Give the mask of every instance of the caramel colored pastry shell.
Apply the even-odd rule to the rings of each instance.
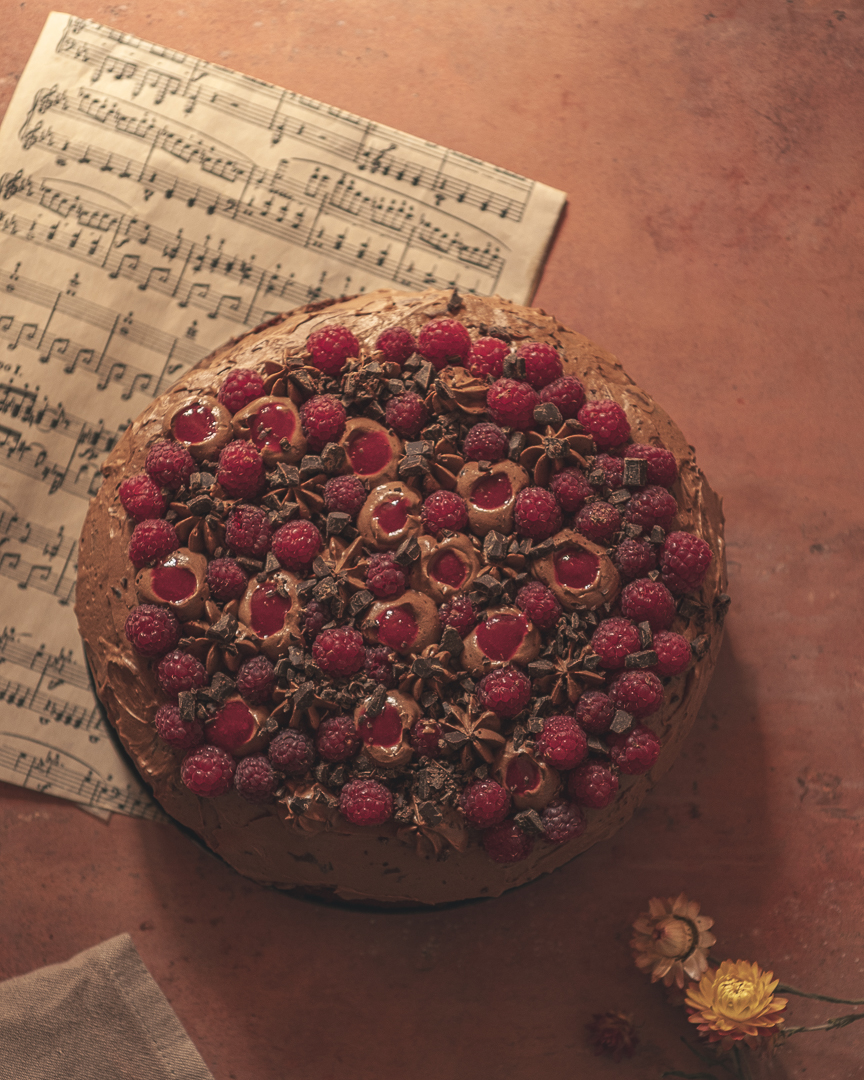
[[[565,373],[578,376],[590,397],[610,397],[626,411],[635,443],[661,442],[675,454],[681,474],[674,491],[679,507],[676,527],[707,538],[716,554],[697,599],[707,606],[707,617],[700,631],[710,636],[710,649],[684,675],[667,683],[664,707],[645,722],[661,737],[662,751],[654,768],[644,776],[622,776],[619,797],[605,810],[586,809],[587,828],[582,836],[560,846],[538,841],[528,859],[504,866],[490,860],[474,836],[464,853],[449,848],[447,858],[426,858],[397,837],[399,826],[392,821],[375,828],[355,826],[333,813],[322,823],[295,822],[281,803],[255,807],[233,792],[215,799],[198,798],[179,783],[179,754],[160,741],[151,722],[162,697],[146,660],[135,653],[124,636],[125,617],[136,604],[135,573],[126,552],[133,525],[119,502],[118,489],[124,479],[143,470],[148,447],[163,436],[164,417],[192,394],[215,397],[227,373],[237,366],[263,370],[264,364],[303,356],[306,336],[320,325],[343,324],[369,349],[382,329],[398,323],[416,334],[430,319],[447,315],[448,291],[411,294],[382,290],[333,304],[313,305],[276,318],[215,351],[145,410],[127,431],[104,465],[104,483],[92,502],[81,537],[76,611],[97,692],[128,753],[166,811],[196,833],[237,871],[261,883],[352,901],[405,906],[431,905],[499,894],[557,868],[596,843],[612,836],[628,819],[676,757],[700,707],[720,646],[723,627],[712,606],[726,586],[721,504],[696,465],[692,449],[664,411],[629,379],[615,359],[538,309],[523,308],[502,299],[465,296],[456,317],[478,337],[482,327],[506,327],[516,344],[532,340],[548,340],[565,359]],[[673,629],[685,630],[685,623],[678,618]]]

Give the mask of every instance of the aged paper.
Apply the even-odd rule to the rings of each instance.
[[[68,798],[97,810],[160,818],[161,812],[117,750],[92,693],[73,611],[78,536],[105,457],[135,415],[215,346],[275,314],[311,301],[387,286],[411,290],[444,286],[528,303],[565,198],[562,193],[482,162],[249,77],[75,17],[53,12],[49,17],[0,129],[0,634],[0,779]]]

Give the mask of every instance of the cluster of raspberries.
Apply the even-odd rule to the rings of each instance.
[[[417,334],[395,325],[367,344],[342,325],[325,325],[311,333],[292,368],[305,374],[292,388],[309,450],[321,454],[340,440],[351,415],[371,416],[403,440],[424,439],[425,464],[413,486],[422,494],[422,531],[432,536],[464,532],[482,554],[484,541],[470,536],[468,506],[456,493],[429,481],[430,444],[442,439],[467,462],[503,462],[525,434],[551,423],[591,437],[596,452],[584,459],[556,460],[548,486],[524,486],[515,502],[515,541],[528,556],[511,579],[494,570],[503,589],[494,601],[476,591],[457,592],[438,608],[442,634],[466,638],[483,619],[485,605],[519,607],[542,635],[543,674],[560,669],[575,628],[589,641],[581,695],[562,706],[535,685],[532,665],[498,664],[475,683],[454,661],[450,680],[417,697],[426,712],[405,734],[412,760],[389,771],[363,753],[371,727],[344,703],[367,704],[411,674],[423,677],[398,620],[379,619],[377,644],[367,641],[359,629],[363,609],[334,611],[317,590],[332,520],[349,539],[369,492],[362,478],[340,470],[316,473],[302,466],[294,485],[265,461],[255,440],[235,437],[209,458],[175,437],[152,443],[142,472],[123,481],[118,494],[132,525],[127,555],[138,572],[163,565],[188,539],[190,521],[210,524],[206,585],[209,625],[206,656],[174,603],[141,603],[129,613],[124,632],[135,650],[149,662],[164,699],[153,717],[158,736],[178,753],[181,782],[199,797],[218,797],[234,791],[250,803],[267,804],[315,784],[326,791],[333,810],[357,825],[378,826],[391,819],[408,823],[416,773],[435,767],[445,777],[438,800],[462,814],[493,860],[504,864],[526,858],[537,842],[560,844],[582,834],[587,814],[614,801],[622,778],[646,773],[656,763],[662,744],[646,720],[662,709],[666,682],[685,673],[701,650],[688,635],[701,604],[688,595],[699,591],[713,557],[708,543],[676,528],[678,464],[668,448],[632,443],[627,415],[615,401],[587,395],[553,346],[544,342],[513,343],[500,336],[474,336],[454,317],[428,321]],[[554,593],[529,574],[531,544],[541,544],[563,528],[574,529],[609,552],[624,585],[614,603],[594,612],[565,613]],[[276,658],[214,649],[219,627],[237,618],[241,597],[275,570],[287,570],[309,586],[303,605],[302,640]],[[452,722],[452,704],[486,719],[504,738],[515,738],[534,766],[558,778],[544,806],[522,798],[526,782],[474,753],[472,737]],[[487,417],[481,422],[436,407],[434,375],[455,364],[487,383]],[[363,555],[367,596],[395,602],[406,589],[411,562],[368,546]],[[226,376],[217,399],[232,415],[274,390],[256,370],[236,369]],[[302,696],[311,672],[337,692],[310,712],[290,705]],[[302,485],[317,496],[321,511],[284,513]],[[364,371],[378,377],[376,400],[353,392]],[[250,716],[277,718],[258,723],[249,739]]]

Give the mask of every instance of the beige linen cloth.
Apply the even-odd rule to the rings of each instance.
[[[128,934],[123,934],[78,954],[67,962],[46,967],[0,983],[0,1079],[5,1080],[214,1080],[168,1002],[142,962]]]

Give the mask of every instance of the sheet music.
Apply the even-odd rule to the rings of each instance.
[[[0,129],[0,602],[0,779],[71,799],[92,808],[149,817],[163,816],[117,750],[92,696],[73,610],[79,534],[89,500],[99,487],[101,464],[130,422],[147,404],[220,343],[278,313],[312,301],[386,286],[414,290],[437,286],[530,301],[565,195],[507,171],[250,77],[76,17],[50,14]]]

